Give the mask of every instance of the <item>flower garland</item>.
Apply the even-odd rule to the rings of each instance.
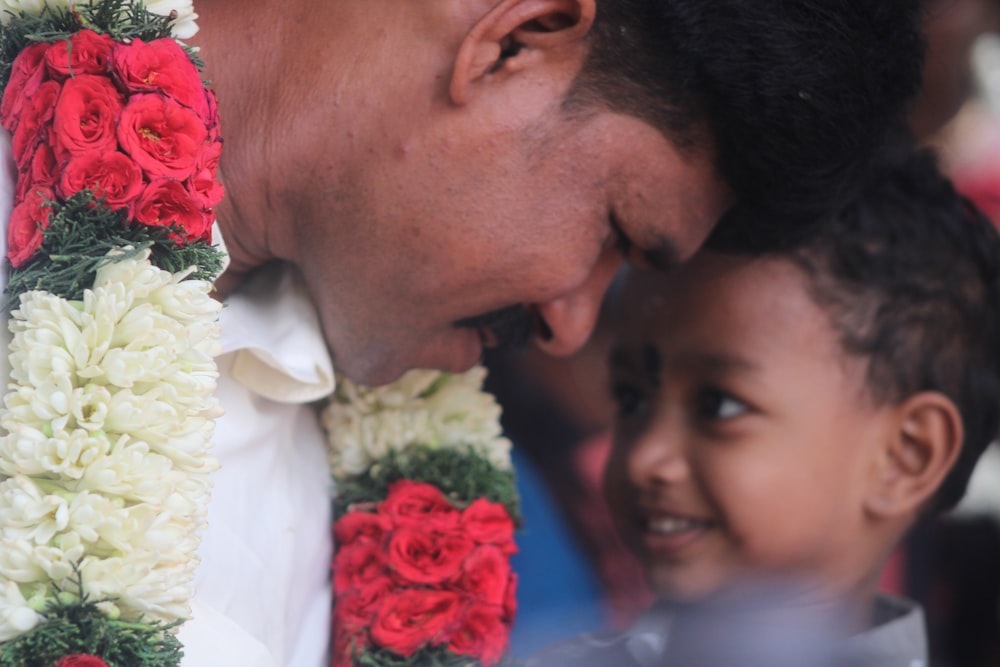
[[[223,194],[215,174],[221,147],[215,99],[201,81],[195,58],[173,37],[193,35],[195,17],[188,0],[90,0],[2,0],[4,29],[0,30],[0,124],[10,133],[18,180],[8,233],[11,374],[0,421],[0,667],[175,667],[183,654],[172,631],[189,616],[197,549],[216,462],[208,455],[215,418],[221,413],[214,397],[220,304],[210,298],[211,280],[221,267],[221,255],[209,244],[215,209]]]
[[[391,386],[367,390],[342,379],[323,418],[330,436],[331,465],[338,491],[335,508],[333,667],[498,664],[504,654],[516,608],[516,576],[510,568],[509,556],[515,552],[514,527],[519,518],[508,441],[500,436],[499,408],[492,396],[480,390],[486,372],[481,367],[460,375],[412,370]]]

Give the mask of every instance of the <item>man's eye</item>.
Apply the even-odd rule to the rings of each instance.
[[[700,418],[711,420],[727,420],[743,415],[749,410],[747,404],[722,391],[715,389],[706,389],[699,392],[697,409]]]
[[[646,396],[636,387],[627,383],[615,382],[612,387],[612,397],[617,406],[618,417],[626,417],[635,415],[645,409],[647,402]]]

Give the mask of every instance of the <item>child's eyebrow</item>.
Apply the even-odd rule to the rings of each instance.
[[[625,346],[620,345],[613,348],[609,356],[609,363],[612,368],[620,368],[641,371],[647,381],[654,386],[660,386],[660,373],[662,369],[662,358],[660,352],[656,346],[650,343],[645,343],[640,348],[641,352],[639,356],[641,360],[640,369],[636,369],[633,363],[633,357]]]
[[[663,368],[663,360],[659,349],[651,343],[646,343],[638,348],[638,354],[635,353],[635,348],[622,345],[614,347],[609,356],[609,365],[613,368],[618,368],[643,373],[648,381],[658,385]],[[760,369],[760,365],[745,358],[722,352],[705,351],[692,354],[676,361],[671,366],[702,372],[752,372]]]
[[[678,365],[699,370],[705,372],[749,372],[759,370],[759,365],[745,358],[724,353],[701,352],[682,359]]]

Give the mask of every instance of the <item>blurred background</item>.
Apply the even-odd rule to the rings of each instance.
[[[625,627],[652,599],[638,566],[616,536],[600,490],[601,472],[610,447],[611,404],[605,361],[613,333],[608,313],[617,294],[613,288],[594,337],[580,353],[568,359],[553,359],[537,351],[489,353],[489,386],[504,407],[504,426],[513,443],[525,519],[514,564],[520,578],[518,620],[512,636],[512,653],[523,656],[584,631]],[[1000,667],[1000,445],[993,444],[978,467],[965,501],[950,515],[920,524],[883,573],[882,588],[921,601],[927,616],[934,667]],[[936,148],[956,185],[1000,226],[1000,0],[927,0],[926,32],[929,48],[923,92],[910,117],[911,130],[923,142]]]

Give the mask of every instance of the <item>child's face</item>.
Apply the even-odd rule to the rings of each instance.
[[[696,600],[753,575],[807,578],[832,595],[843,595],[872,577],[884,546],[869,538],[862,497],[875,474],[876,443],[891,432],[891,408],[876,406],[865,392],[865,362],[844,352],[825,313],[809,298],[805,276],[788,261],[777,259],[747,260],[705,253],[671,275],[633,274],[626,292],[626,309],[612,361],[612,384],[618,406],[614,448],[606,475],[606,492],[621,533],[643,561],[652,584],[662,596]]]

